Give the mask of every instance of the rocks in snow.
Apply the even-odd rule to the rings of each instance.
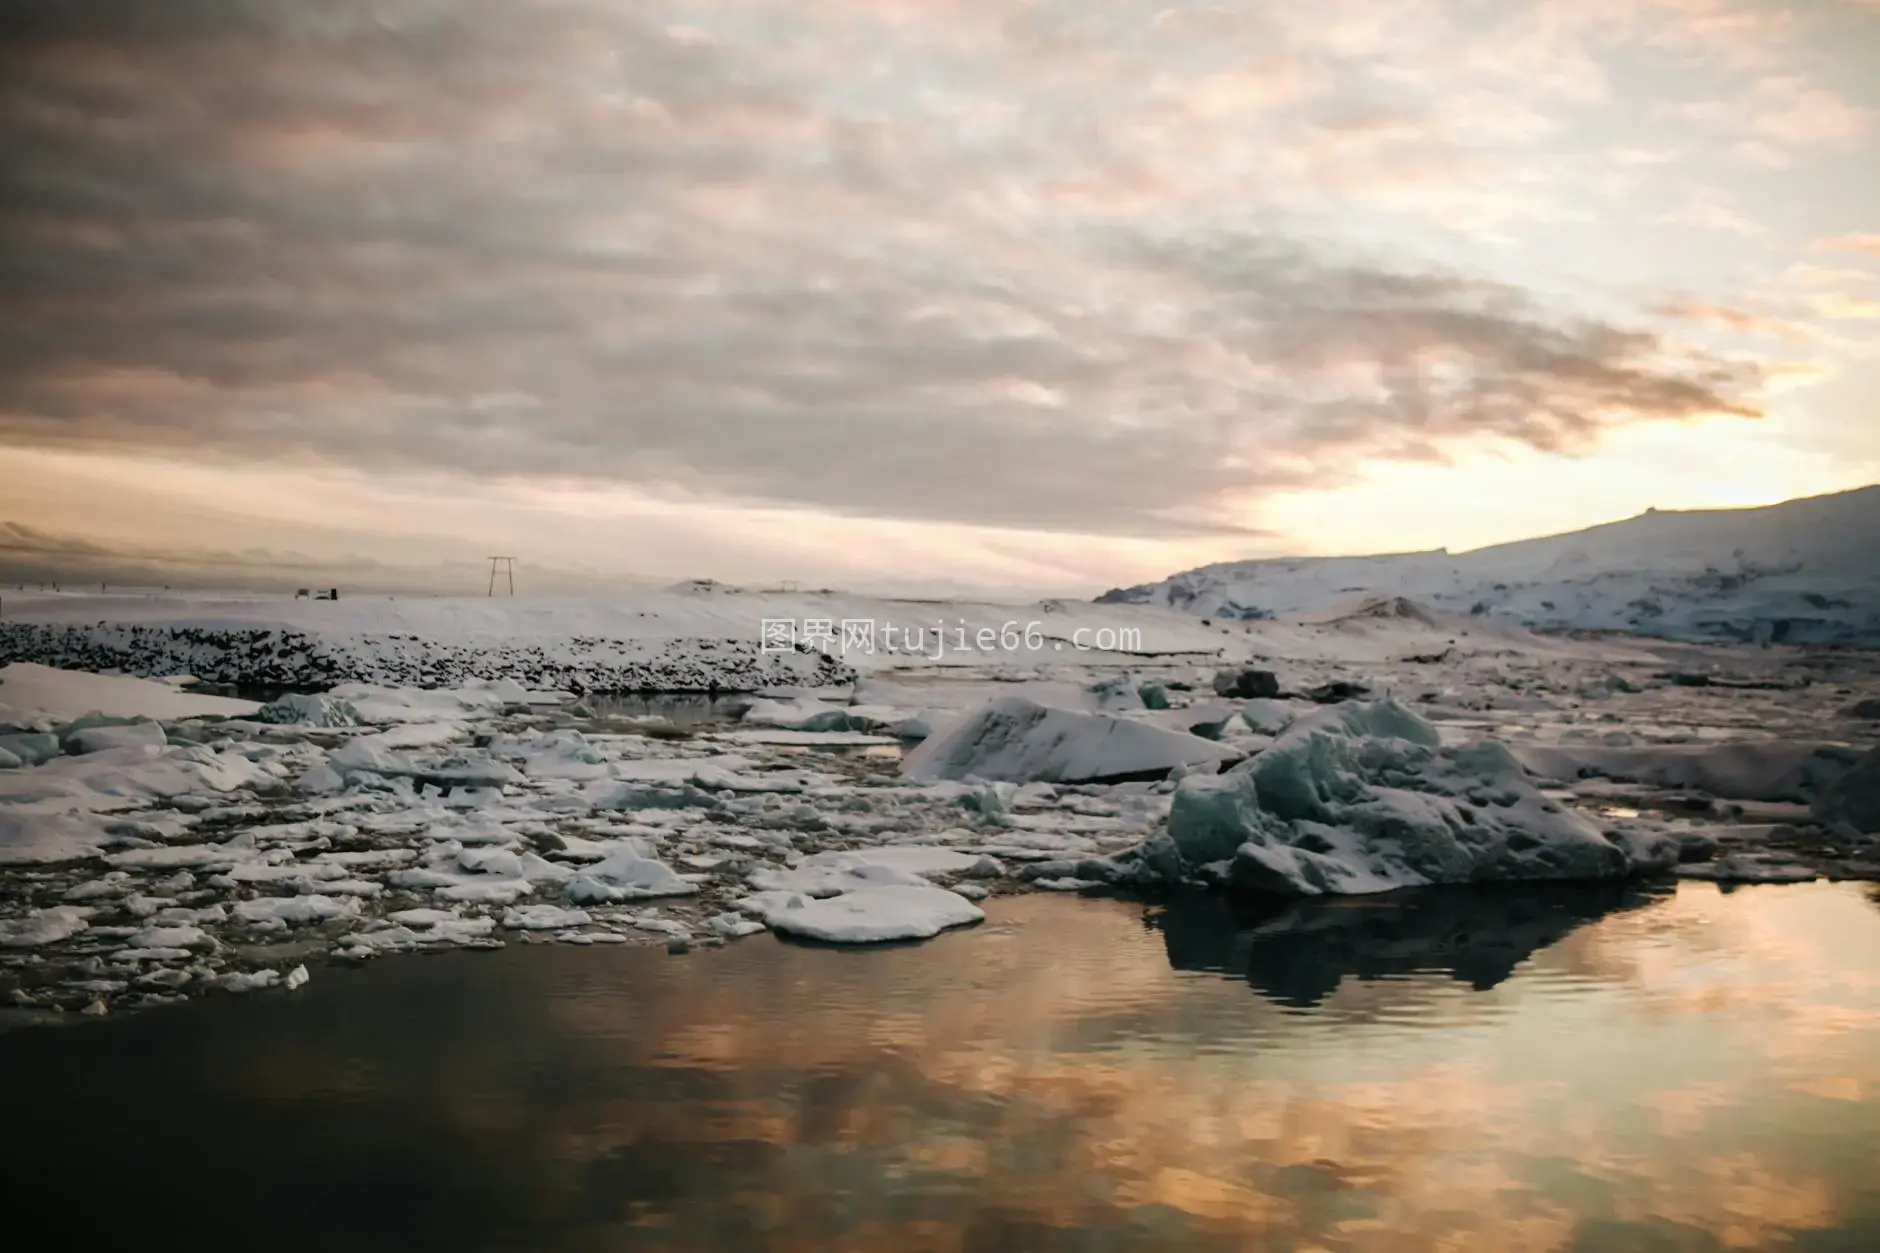
[[[1301,694],[1307,699],[1319,704],[1336,704],[1364,698],[1371,692],[1369,686],[1363,683],[1343,680],[1335,680],[1307,689]]]
[[[1504,746],[1489,741],[1464,748],[1443,748],[1434,727],[1392,700],[1338,707],[1300,720],[1263,753],[1223,775],[1185,778],[1174,796],[1166,834],[1141,847],[1140,862],[1147,877],[1170,879],[1205,875],[1242,890],[1300,895],[1372,893],[1406,886],[1502,879],[1596,879],[1667,867],[1677,860],[1676,842],[1644,835],[1611,840],[1585,819],[1545,799]]]
[[[1243,699],[1272,698],[1279,696],[1281,688],[1276,674],[1269,670],[1247,667],[1218,671],[1213,680],[1213,689],[1218,696]]]
[[[1191,735],[1109,715],[1048,708],[1024,697],[1008,697],[988,703],[909,751],[902,766],[904,776],[922,780],[979,778],[998,781],[1078,782],[1161,777],[1177,766],[1239,758],[1235,750]]]
[[[303,631],[276,626],[230,627],[201,623],[80,625],[0,622],[0,655],[48,660],[90,671],[120,670],[140,674],[192,673],[207,681],[295,687],[339,686],[333,693],[347,699],[348,683],[445,687],[506,684],[512,691],[491,690],[495,705],[530,687],[570,691],[754,691],[783,683],[822,688],[853,682],[855,669],[824,652],[767,652],[756,639],[507,639],[494,645],[486,638],[396,637],[360,632]],[[190,711],[247,716],[257,704],[176,693],[160,684],[88,675],[99,683],[161,689]],[[11,666],[0,677],[15,684],[29,667]],[[105,707],[109,701],[93,697],[83,708]],[[23,697],[8,702],[31,708],[35,702]]]

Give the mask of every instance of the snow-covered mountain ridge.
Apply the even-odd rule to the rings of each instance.
[[[1542,629],[1614,630],[1675,639],[1721,639],[1880,645],[1880,485],[1758,508],[1670,512],[1653,510],[1624,521],[1454,555],[1444,550],[1359,557],[1265,559],[1209,565],[1148,584],[1112,590],[1097,598],[1100,603],[1154,604],[1212,619],[1247,620],[1321,613],[1362,597],[1401,596],[1442,609]]]

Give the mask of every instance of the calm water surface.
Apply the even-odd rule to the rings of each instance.
[[[0,1035],[0,1171],[12,1230],[67,1233],[63,1247],[212,1244],[243,1249],[1018,1251],[1143,1249],[1534,1250],[1880,1249],[1880,904],[1855,884],[1720,890],[1694,883],[1654,895],[1619,888],[1511,898],[1450,893],[1280,911],[1032,897],[994,904],[989,925],[917,947],[854,953],[757,940],[676,959],[657,952],[524,946],[324,970],[300,993],[200,1003],[113,1021]]]

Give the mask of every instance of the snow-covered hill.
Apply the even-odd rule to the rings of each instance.
[[[1178,574],[1160,582],[1113,590],[1098,602],[1161,605],[1212,619],[1248,620],[1324,613],[1370,596],[1403,597],[1453,612],[1545,629],[1617,630],[1670,638],[1880,644],[1880,485],[1753,509],[1647,513],[1625,521],[1458,554],[1439,551],[1360,557],[1274,559],[1216,564]]]

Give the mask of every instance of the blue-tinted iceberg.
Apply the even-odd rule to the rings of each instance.
[[[1592,822],[1544,797],[1506,747],[1491,740],[1462,747],[1443,747],[1433,726],[1393,700],[1340,705],[1298,720],[1266,751],[1223,774],[1184,777],[1173,798],[1167,831],[1134,851],[1139,877],[1164,880],[1196,879],[1243,890],[1298,895],[1363,894],[1421,885],[1500,880],[1567,880],[1612,878],[1668,867],[1676,861],[1676,844],[1669,839],[1604,833]]]

